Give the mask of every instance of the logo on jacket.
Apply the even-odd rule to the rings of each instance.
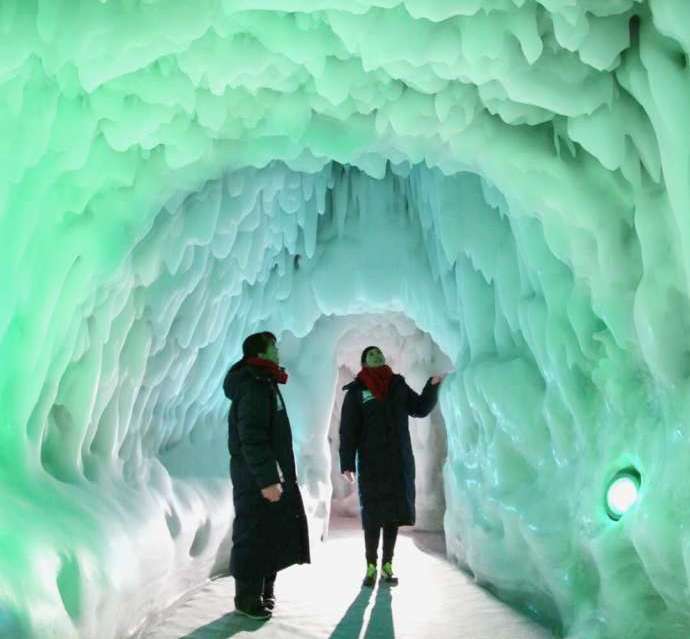
[[[363,403],[365,403],[375,398],[372,392],[367,389],[362,391],[362,399]]]

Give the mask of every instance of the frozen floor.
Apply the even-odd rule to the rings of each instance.
[[[400,583],[397,587],[376,586],[373,590],[360,588],[364,565],[362,536],[357,522],[340,520],[332,524],[329,541],[312,549],[312,565],[292,567],[279,573],[276,585],[277,606],[272,619],[264,623],[237,616],[233,613],[234,579],[224,578],[211,582],[163,614],[162,621],[139,636],[143,639],[225,639],[230,637],[260,639],[460,639],[550,639],[553,635],[473,584],[472,580],[444,559],[443,538],[440,534],[408,532],[399,536],[394,564]]]

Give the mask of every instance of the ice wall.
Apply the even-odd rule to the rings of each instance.
[[[684,1],[471,0],[463,2],[321,0],[304,8],[294,1],[76,2],[7,0],[0,5],[0,372],[0,490],[3,498],[0,567],[0,629],[11,636],[119,636],[217,567],[231,517],[220,445],[225,409],[217,383],[247,331],[266,324],[304,338],[321,315],[404,312],[450,356],[458,373],[445,382],[441,402],[448,438],[445,527],[450,554],[488,586],[578,639],[598,637],[686,637],[690,623],[688,594],[690,490],[683,482],[688,436],[688,178],[690,9]],[[328,490],[328,444],[306,455],[313,434],[303,428],[298,438],[300,471],[308,484],[310,517],[320,519]],[[640,503],[618,523],[608,519],[602,504],[606,480],[628,463],[638,467],[643,481]]]

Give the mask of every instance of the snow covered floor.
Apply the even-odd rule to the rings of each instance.
[[[360,588],[363,571],[363,540],[356,521],[339,520],[333,524],[328,542],[312,548],[312,565],[296,566],[279,573],[276,587],[277,605],[272,619],[264,624],[236,616],[233,612],[234,581],[231,577],[213,581],[162,615],[163,621],[139,635],[144,639],[218,639],[250,637],[254,639],[427,639],[545,639],[553,637],[551,633],[502,603],[480,588],[444,558],[442,535],[412,532],[399,535],[394,564],[401,583],[394,588],[376,586],[373,590]]]

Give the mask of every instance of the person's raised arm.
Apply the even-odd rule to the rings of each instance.
[[[421,394],[418,394],[405,383],[406,389],[406,406],[408,415],[418,418],[426,417],[433,409],[437,403],[439,387],[444,376],[434,376],[428,379]]]
[[[356,452],[359,446],[359,442],[361,433],[361,424],[362,420],[361,409],[356,391],[351,389],[346,392],[344,399],[341,413],[340,430],[340,443],[339,450],[341,471],[348,481],[354,481],[355,463]]]

